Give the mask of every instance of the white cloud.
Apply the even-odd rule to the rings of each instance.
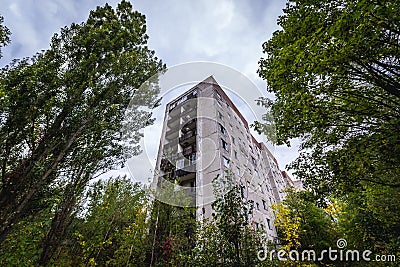
[[[15,17],[19,18],[23,17],[22,16],[17,3],[12,3],[9,7],[10,11],[14,14]]]
[[[214,17],[218,19],[217,30],[220,31],[231,26],[231,23],[234,16],[234,11],[235,7],[233,1],[227,0],[225,1],[218,1],[214,3]]]

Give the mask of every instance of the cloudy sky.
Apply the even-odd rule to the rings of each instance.
[[[220,0],[216,1],[208,0],[193,1],[183,0],[138,0],[132,2],[135,9],[146,15],[149,40],[149,47],[156,51],[157,56],[169,67],[189,62],[204,61],[215,62],[236,70],[246,76],[261,92],[265,92],[265,82],[259,78],[256,72],[259,59],[262,55],[262,43],[271,37],[273,32],[278,29],[276,22],[286,2],[282,0],[257,0],[239,1]],[[52,35],[57,32],[64,26],[85,21],[88,16],[89,11],[107,2],[114,7],[120,1],[88,0],[1,0],[0,13],[5,18],[5,25],[12,31],[11,44],[3,49],[3,56],[0,60],[0,68],[15,58],[28,57],[43,49],[47,49]],[[296,157],[296,148],[277,147],[274,153],[282,168]],[[158,147],[157,137],[152,142],[147,144],[151,159],[154,155]]]

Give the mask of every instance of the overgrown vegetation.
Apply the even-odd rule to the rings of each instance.
[[[148,79],[166,68],[162,63],[146,45],[148,37],[146,33],[145,16],[134,10],[129,2],[123,1],[114,9],[107,4],[91,12],[86,22],[65,27],[51,39],[50,48],[30,58],[15,60],[1,70],[0,135],[1,182],[0,187],[0,243],[2,244],[27,221],[34,221],[38,215],[51,219],[49,227],[43,227],[39,263],[46,265],[54,255],[62,242],[62,238],[74,218],[80,198],[91,180],[111,169],[120,167],[127,158],[138,153],[139,130],[151,123],[149,112],[143,111],[142,107],[153,108],[157,103],[157,82]],[[9,33],[7,28],[1,26],[1,44],[7,44]]]
[[[302,141],[300,156],[291,166],[297,177],[304,181],[308,191],[289,191],[285,200],[274,206],[280,244],[269,244],[262,233],[249,225],[253,206],[240,195],[240,185],[228,174],[214,180],[216,200],[213,204],[214,215],[206,221],[196,221],[196,209],[174,207],[150,198],[149,189],[122,177],[90,182],[99,175],[124,163],[127,157],[138,154],[139,130],[151,123],[150,114],[139,108],[157,106],[157,81],[144,82],[166,67],[147,46],[145,16],[132,9],[130,2],[122,1],[115,10],[107,4],[91,12],[86,22],[65,27],[51,39],[50,48],[32,57],[14,61],[1,70],[0,87],[0,208],[0,266],[311,266],[367,266],[367,261],[345,263],[327,259],[298,262],[272,260],[258,261],[257,252],[263,248],[303,251],[314,250],[318,254],[330,247],[335,248],[339,237],[347,240],[346,249],[369,250],[375,255],[394,255],[400,260],[400,80],[399,1],[374,1],[290,0],[278,22],[281,27],[263,46],[266,57],[260,60],[259,75],[268,82],[268,90],[276,95],[276,100],[260,99],[260,103],[268,109],[263,122],[255,123],[256,128],[279,144],[289,144],[293,137]],[[10,32],[0,15],[0,50],[9,43]],[[396,266],[396,262],[371,262],[369,266]]]
[[[301,142],[301,154],[290,166],[311,193],[307,203],[302,200],[294,203],[290,197],[284,206],[277,207],[279,211],[292,216],[289,220],[286,215],[280,220],[281,230],[289,245],[299,242],[298,246],[318,245],[322,240],[329,240],[326,230],[321,232],[322,236],[309,237],[301,242],[300,228],[305,227],[305,233],[311,234],[306,228],[318,222],[309,217],[312,213],[319,220],[318,224],[326,223],[319,213],[334,203],[339,203],[340,211],[333,220],[337,237],[345,237],[352,248],[372,250],[376,254],[398,254],[400,247],[400,223],[398,199],[400,187],[400,49],[400,28],[398,10],[400,6],[398,1],[334,1],[295,0],[288,3],[277,23],[283,28],[275,32],[272,38],[263,44],[265,56],[259,63],[259,75],[268,82],[268,90],[276,95],[274,101],[260,98],[260,104],[266,106],[268,113],[264,116],[265,121],[256,123],[256,128],[280,144],[290,144],[291,138],[299,138]],[[309,219],[302,221],[296,215],[298,210]],[[288,236],[291,231],[294,237]]]

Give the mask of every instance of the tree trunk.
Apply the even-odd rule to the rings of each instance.
[[[10,186],[3,187],[0,193],[0,198],[2,207],[0,221],[0,244],[5,240],[13,225],[21,219],[28,210],[31,200],[38,190],[39,190],[47,183],[49,178],[56,170],[59,164],[63,159],[73,144],[79,136],[85,127],[86,121],[76,130],[76,132],[71,135],[69,139],[65,144],[63,148],[51,165],[41,177],[35,181],[31,181],[31,170],[34,163],[28,164],[29,168],[19,168],[20,172],[18,178],[14,183],[18,184],[19,181],[27,180],[29,184],[34,182],[34,186],[32,187],[26,192],[21,191],[19,187],[11,184]]]
[[[76,174],[71,174],[77,177],[74,182],[74,183],[68,186],[67,187],[64,192],[64,198],[60,206],[52,220],[50,229],[42,245],[43,249],[39,262],[40,265],[46,266],[52,258],[54,254],[58,248],[61,242],[66,229],[70,220],[71,220],[71,216],[79,195],[83,192],[85,186],[90,179],[91,175],[90,168],[88,170],[86,165],[80,167]]]
[[[39,266],[46,266],[49,262],[53,256],[60,244],[63,235],[64,235],[68,222],[71,218],[71,214],[74,207],[76,203],[76,196],[71,192],[63,201],[60,209],[56,213],[52,220],[50,228],[42,245],[43,249],[39,262]]]

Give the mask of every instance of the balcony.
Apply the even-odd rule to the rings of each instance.
[[[196,154],[192,154],[189,158],[180,158],[180,159],[176,161],[176,176],[180,178],[182,182],[183,181],[184,181],[195,178],[196,174]]]
[[[193,153],[195,157],[196,150],[195,146],[187,146],[189,147],[185,147],[183,150],[183,155],[188,158],[189,157],[193,155]]]
[[[187,101],[182,105],[182,114],[186,114],[197,110],[197,101],[196,99],[192,99]]]
[[[182,135],[179,139],[179,143],[185,143],[187,146],[190,142],[191,143],[195,141],[196,133],[196,131],[190,131]]]
[[[178,141],[180,140],[176,139],[172,139],[174,140],[166,140],[166,142],[164,144],[164,149],[168,149],[171,148],[175,150],[175,146],[177,149],[177,146],[179,142]]]
[[[180,169],[178,169],[175,173],[175,177],[180,177],[180,178],[185,176],[189,174],[191,174],[191,172]]]
[[[180,108],[176,108],[176,104],[174,107],[174,105],[170,105],[169,110],[169,115],[171,118],[175,118],[179,117],[180,113],[181,115],[181,110]]]
[[[184,192],[186,196],[191,198],[191,204],[195,204],[196,198],[196,187],[183,187],[183,192]]]
[[[178,138],[179,134],[179,133],[178,129],[171,129],[167,131],[165,135],[165,138],[168,140],[170,140]]]
[[[163,158],[170,160],[174,160],[176,161],[178,153],[178,146],[176,145],[172,146],[166,145],[163,150]]]
[[[176,177],[176,172],[177,171],[174,170],[170,171],[164,174],[162,177],[164,180],[171,181],[175,179]]]
[[[180,121],[181,121],[179,116],[173,118],[171,116],[170,120],[169,118],[167,122],[168,127],[173,129],[180,128]]]
[[[179,169],[184,169],[190,172],[195,172],[196,170],[196,154],[194,153],[190,155],[189,154],[188,158],[180,158],[180,159],[176,161],[176,167],[179,171]]]
[[[164,158],[161,159],[160,169],[165,172],[169,172],[175,170],[175,166],[171,160]]]
[[[195,129],[197,125],[197,120],[196,118],[192,118],[190,119],[186,119],[188,120],[184,121],[184,125],[182,127],[182,132],[187,132],[187,131]]]
[[[187,106],[189,107],[186,107],[180,115],[180,117],[189,117],[193,118],[197,116],[196,115],[197,107]]]

